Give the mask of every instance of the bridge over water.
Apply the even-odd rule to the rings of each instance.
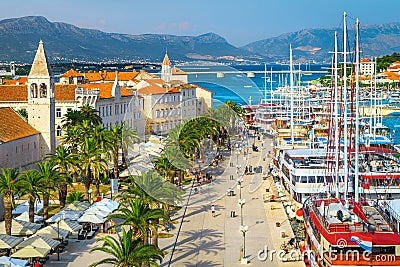
[[[225,70],[207,71],[196,71],[184,70],[189,74],[216,74],[217,76],[222,78],[226,74],[246,74],[248,78],[249,77],[254,77],[256,73],[257,74],[263,74],[266,72],[264,71],[259,71],[261,70],[253,71],[249,71],[231,70],[223,71]],[[307,71],[301,70],[293,70],[293,74],[296,75],[302,75],[323,74],[329,74],[329,70],[311,70]],[[273,71],[266,71],[267,75],[273,74],[277,75],[278,74],[290,74],[290,70],[277,70]]]

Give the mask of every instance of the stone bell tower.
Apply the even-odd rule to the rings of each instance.
[[[49,153],[55,153],[55,89],[54,82],[49,62],[41,39],[28,77],[28,106],[27,110],[28,116],[28,123],[41,133],[41,137],[39,147],[43,156]]]

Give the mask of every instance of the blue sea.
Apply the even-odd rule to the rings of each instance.
[[[270,68],[274,71],[289,70],[289,65],[277,64],[270,64],[266,66],[267,71],[264,75],[264,65],[250,65],[228,66],[224,65],[212,66],[179,66],[179,68],[189,73],[194,72],[199,74],[189,74],[188,79],[190,83],[195,83],[213,92],[214,94],[214,106],[218,106],[228,100],[232,100],[240,105],[255,104],[259,103],[264,96],[269,100],[270,96],[271,81],[273,91],[279,86],[289,85],[290,81],[289,74],[273,74],[271,80]],[[395,136],[395,144],[400,144],[400,116],[388,117],[383,117],[383,124],[389,127],[393,132]],[[326,70],[327,65],[309,64],[305,65],[295,65],[294,70],[322,70]],[[316,80],[324,74],[313,74],[311,75],[302,75],[301,77],[294,75],[294,83]],[[223,78],[218,78],[216,73],[210,74],[200,72],[223,72],[226,71],[239,71],[239,73],[231,73],[225,74]],[[256,73],[254,78],[247,77],[247,73],[253,71],[262,71],[263,73]]]

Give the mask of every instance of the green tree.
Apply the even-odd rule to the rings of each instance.
[[[91,138],[85,138],[85,141],[81,148],[79,155],[80,163],[81,169],[82,167],[85,183],[85,193],[88,199],[88,191],[93,179],[96,181],[96,195],[100,195],[100,189],[99,191],[100,181],[100,174],[108,171],[108,167],[107,160],[103,157],[105,150],[99,147],[95,139]]]
[[[104,242],[102,246],[92,249],[91,252],[96,251],[101,251],[110,255],[111,257],[101,260],[90,265],[92,267],[104,264],[110,264],[114,266],[125,267],[139,267],[145,264],[152,266],[159,266],[158,262],[162,263],[163,253],[153,245],[143,245],[141,239],[135,239],[135,234],[132,229],[126,230],[122,228],[122,235],[118,234],[118,239],[108,235],[98,239],[97,242],[102,241]]]
[[[76,201],[82,202],[85,198],[84,194],[81,192],[71,192],[67,197],[66,201],[68,202],[66,203],[72,203]]]
[[[71,154],[62,144],[56,148],[55,154],[46,155],[45,159],[50,159],[54,164],[60,175],[64,176],[66,182],[59,185],[59,194],[60,206],[61,208],[65,207],[66,201],[66,197],[68,193],[68,183],[71,179],[71,175],[75,173],[79,170],[78,157],[76,154]]]
[[[159,219],[168,220],[168,217],[164,213],[162,209],[152,209],[149,207],[149,203],[144,202],[141,198],[137,198],[135,199],[128,199],[121,204],[118,209],[116,213],[109,215],[109,219],[115,218],[125,220],[115,225],[116,226],[127,225],[131,227],[135,232],[140,233],[143,240],[144,244],[148,244],[149,232],[150,230],[153,235],[153,244],[157,246],[157,242],[158,236],[157,228],[159,224]]]
[[[54,162],[50,161],[44,161],[37,164],[40,174],[43,185],[42,190],[43,188],[43,214],[44,220],[47,220],[48,218],[49,201],[50,197],[54,191],[59,191],[63,185],[67,184],[66,177],[59,174],[56,167]]]
[[[127,167],[126,159],[127,153],[129,148],[133,148],[134,147],[134,143],[141,141],[140,140],[138,136],[138,132],[132,128],[123,125],[122,132],[122,143],[121,141],[122,148],[121,146],[122,152],[122,166],[125,170]]]
[[[4,195],[5,219],[5,227],[7,235],[11,235],[12,219],[12,212],[13,206],[14,194],[19,194],[21,189],[21,180],[19,180],[19,173],[17,169],[3,168],[0,174],[0,194]]]
[[[106,137],[108,143],[108,147],[112,156],[113,162],[113,169],[114,179],[118,179],[119,177],[118,159],[119,151],[122,145],[122,126],[116,126],[112,127],[109,131],[108,129]]]
[[[21,181],[20,182],[22,195],[26,195],[28,197],[29,209],[29,220],[30,222],[34,222],[34,206],[37,198],[40,202],[40,194],[43,194],[45,191],[43,187],[44,183],[43,182],[42,176],[40,175],[39,171],[35,170],[28,170],[23,172],[22,172],[20,177]]]

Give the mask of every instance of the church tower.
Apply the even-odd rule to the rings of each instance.
[[[167,51],[166,53],[163,60],[161,72],[161,79],[166,82],[170,82],[172,74],[171,63],[168,56]]]
[[[42,155],[55,152],[55,103],[54,82],[49,62],[41,39],[28,77],[28,106],[27,110],[28,116],[28,123],[41,133],[39,148]]]

